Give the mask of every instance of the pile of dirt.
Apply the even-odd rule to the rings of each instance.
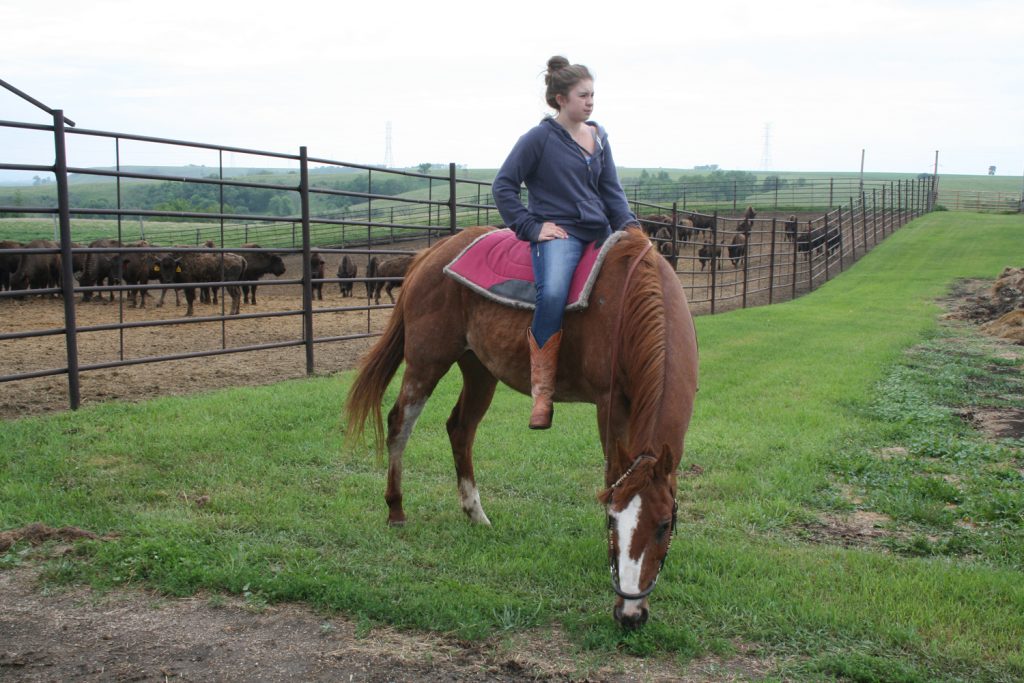
[[[961,283],[961,287],[974,290],[958,300],[952,312],[945,317],[970,321],[980,325],[980,329],[987,334],[1024,344],[1024,269],[1018,268],[1006,267],[991,287],[980,287],[970,282]]]
[[[40,523],[33,523],[21,528],[0,532],[0,552],[5,552],[17,542],[26,542],[34,546],[40,545],[49,541],[58,540],[72,542],[81,539],[95,539],[99,538],[95,533],[74,527],[63,527],[56,529]]]

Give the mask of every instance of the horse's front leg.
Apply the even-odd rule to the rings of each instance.
[[[490,526],[490,522],[483,510],[474,476],[472,448],[477,428],[492,400],[497,382],[496,378],[484,367],[474,353],[468,352],[458,361],[463,378],[463,390],[447,422],[447,428],[452,448],[462,509],[472,522]]]

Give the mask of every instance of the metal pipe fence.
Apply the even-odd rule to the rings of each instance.
[[[660,251],[673,265],[696,311],[714,313],[726,309],[774,303],[814,290],[851,266],[887,236],[913,219],[930,210],[931,182],[897,180],[865,190],[827,211],[796,211],[788,215],[746,218],[742,215],[704,214],[681,211],[677,203],[669,207],[640,203],[636,204],[641,221]],[[643,213],[653,208],[662,210],[660,214]]]
[[[43,109],[53,116],[53,125],[0,121],[0,129],[41,131],[53,136],[54,165],[0,162],[0,169],[52,175],[55,181],[55,202],[37,200],[39,205],[0,205],[0,218],[21,217],[26,226],[0,245],[0,306],[14,298],[60,296],[64,310],[61,327],[0,330],[0,343],[64,336],[64,364],[11,372],[0,364],[0,383],[66,374],[68,402],[73,410],[81,404],[80,373],[94,370],[302,346],[307,374],[313,374],[316,345],[372,338],[371,316],[392,308],[370,297],[371,284],[393,280],[382,276],[350,277],[317,270],[316,258],[402,255],[469,225],[500,224],[487,181],[460,178],[454,163],[442,174],[420,173],[347,163],[309,156],[305,147],[292,154],[74,128],[59,110]],[[627,194],[659,249],[673,264],[696,312],[710,312],[777,301],[814,289],[844,270],[906,221],[932,208],[937,179],[859,183],[813,181],[772,188],[692,185],[627,187]],[[125,331],[219,323],[222,337],[218,348],[172,353],[136,354],[125,348]],[[182,177],[122,167],[125,143],[157,145],[176,150],[198,150],[215,155],[218,164],[203,177]],[[215,302],[220,294],[220,314],[147,320],[126,320],[125,310],[154,291],[184,293],[189,301],[207,289]],[[293,256],[301,260],[301,274],[278,280],[246,280],[228,277],[229,254]],[[239,287],[300,287],[302,299],[283,311],[229,313],[225,294],[237,301]],[[208,205],[151,207],[135,203],[128,189],[141,183],[208,188],[214,193]],[[286,317],[301,318],[301,335],[293,339],[228,343],[228,328],[246,321]],[[129,281],[127,267],[137,258],[160,266],[190,253],[210,257],[217,267],[196,281],[185,281],[164,271]],[[68,165],[68,140],[81,136],[113,145],[114,167],[101,169]],[[265,179],[232,176],[224,155],[244,155],[288,163],[296,172]],[[231,204],[231,193],[241,190],[266,192],[295,211],[287,216],[241,210]],[[82,299],[117,296],[118,322],[78,325],[77,318]],[[323,284],[365,283],[367,298],[340,306],[314,306],[314,290],[322,296]],[[81,334],[116,331],[120,342],[109,358],[82,362],[78,347]],[[331,314],[366,315],[365,330],[316,337],[315,318]],[[107,206],[77,205],[76,188],[87,177],[113,182]],[[93,281],[91,265],[105,257],[117,264],[106,278]],[[749,204],[772,217],[745,219],[738,214]],[[330,174],[332,170],[351,176],[344,183]],[[34,262],[45,263],[39,274],[27,267]]]
[[[1024,212],[1024,197],[1023,193],[967,190],[939,190],[936,203],[945,210],[996,213],[1017,213]]]

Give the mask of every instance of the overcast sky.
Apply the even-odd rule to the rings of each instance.
[[[985,174],[992,164],[1000,176],[1024,174],[1024,6],[1022,0],[862,0],[856,3],[821,0],[743,0],[585,3],[444,1],[281,2],[100,0],[0,3],[0,78],[74,120],[78,127],[289,153],[305,144],[311,156],[365,164],[385,162],[389,121],[393,166],[454,162],[476,168],[497,168],[518,137],[545,115],[543,72],[547,58],[556,53],[588,66],[595,75],[595,119],[607,128],[618,166],[684,168],[713,163],[725,169],[797,171],[857,171],[865,149],[865,171],[930,172],[939,151],[939,173]],[[0,163],[53,163],[26,148],[26,140],[37,135],[0,133]],[[48,117],[0,88],[0,119],[46,123]],[[76,143],[70,165],[113,165],[111,145]],[[145,159],[127,145],[121,163],[214,163],[216,157]],[[229,155],[228,165],[251,165],[251,160]]]

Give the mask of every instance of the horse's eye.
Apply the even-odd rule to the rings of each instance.
[[[656,535],[656,541],[659,543],[663,542],[666,534],[670,531],[671,525],[671,520],[665,520],[660,523],[657,528]]]

